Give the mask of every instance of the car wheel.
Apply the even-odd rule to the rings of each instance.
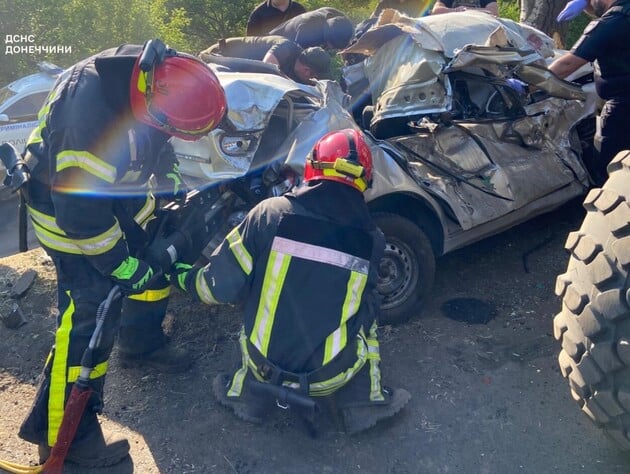
[[[554,335],[561,343],[559,363],[563,375],[568,381],[572,395],[585,414],[625,449],[630,449],[630,181],[630,150],[618,154],[608,167],[609,177],[602,187],[591,190],[583,203],[587,213],[579,230],[569,235],[566,244],[570,254],[567,271],[556,279],[556,294],[562,298],[562,309],[554,319]]]
[[[376,213],[373,218],[377,225],[385,235],[386,245],[384,255],[379,265],[378,280],[378,290],[383,299],[381,309],[380,324],[398,324],[406,321],[415,314],[417,305],[422,302],[432,288],[435,272],[435,259],[431,244],[424,231],[411,221],[399,215],[384,213]]]

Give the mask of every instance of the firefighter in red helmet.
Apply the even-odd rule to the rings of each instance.
[[[381,382],[379,347],[376,332],[380,304],[376,289],[378,264],[385,248],[384,236],[372,220],[363,196],[372,179],[372,158],[370,149],[361,133],[351,128],[327,134],[319,140],[306,160],[303,185],[283,196],[267,199],[251,210],[242,223],[231,231],[203,268],[177,263],[171,274],[172,283],[206,304],[244,302],[243,323],[240,337],[241,365],[231,374],[220,374],[214,379],[213,391],[219,402],[246,421],[261,422],[269,407],[292,406],[312,425],[319,408],[335,405],[332,415],[342,421],[347,432],[354,433],[367,429],[380,420],[394,415],[409,401],[410,395],[405,389],[387,389]]]
[[[81,363],[81,357],[95,328],[97,308],[116,284],[127,298],[113,303],[108,314],[107,326],[95,355],[96,366],[91,375],[94,392],[82,417],[66,460],[85,467],[114,465],[129,455],[129,445],[126,439],[118,439],[103,431],[97,419],[103,405],[103,386],[109,358],[119,325],[118,342],[122,364],[144,364],[168,371],[182,370],[191,363],[189,355],[170,346],[162,329],[169,293],[169,285],[156,266],[139,257],[147,242],[147,227],[154,216],[157,195],[167,194],[170,200],[186,194],[169,137],[174,136],[187,140],[196,140],[217,126],[226,111],[225,93],[213,72],[196,58],[175,52],[159,40],[151,40],[143,45],[124,45],[104,51],[78,63],[62,74],[47,98],[39,116],[39,124],[28,140],[25,158],[31,171],[31,179],[25,192],[30,217],[38,240],[55,264],[58,289],[58,316],[54,346],[47,360],[32,408],[20,429],[20,437],[39,446],[40,462],[45,460],[56,441],[66,402]]]

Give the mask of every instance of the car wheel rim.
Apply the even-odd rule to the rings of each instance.
[[[410,249],[398,242],[387,242],[384,254],[379,264],[377,289],[383,297],[382,308],[388,309],[396,306],[406,299],[409,292],[413,290],[417,276],[417,265]]]

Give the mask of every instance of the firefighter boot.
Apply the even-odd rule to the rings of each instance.
[[[222,373],[216,376],[212,384],[213,393],[220,404],[232,410],[236,416],[245,421],[257,424],[262,423],[265,410],[264,407],[257,403],[255,399],[249,392],[246,387],[246,380],[243,384],[242,395],[235,397],[228,397],[227,393],[230,385],[231,379],[230,374]]]
[[[394,416],[406,405],[411,398],[410,393],[404,389],[392,389],[383,387],[382,392],[385,398],[384,402],[358,403],[353,406],[347,406],[341,410],[341,414],[346,432],[349,434],[355,434],[363,431],[375,426],[377,422]]]
[[[116,465],[122,461],[128,456],[130,447],[127,439],[115,433],[104,430],[96,420],[91,429],[87,431],[84,435],[75,439],[69,448],[65,461],[84,467],[104,467]],[[39,451],[40,463],[46,462],[51,453],[51,448],[46,444],[40,444],[38,449]]]
[[[382,400],[371,400],[370,395],[372,388],[372,380],[367,366],[333,395],[338,415],[343,423],[345,430],[348,434],[356,434],[374,426],[380,421],[394,416],[406,405],[411,398],[410,393],[404,389],[393,389],[386,387],[381,387]]]

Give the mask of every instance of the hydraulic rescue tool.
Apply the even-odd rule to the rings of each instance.
[[[24,252],[28,250],[27,237],[26,203],[22,187],[30,178],[30,171],[25,161],[20,155],[13,145],[6,143],[0,144],[0,159],[5,167],[6,171],[6,175],[3,184],[11,189],[11,193],[18,193],[19,199],[18,215],[19,251]]]

